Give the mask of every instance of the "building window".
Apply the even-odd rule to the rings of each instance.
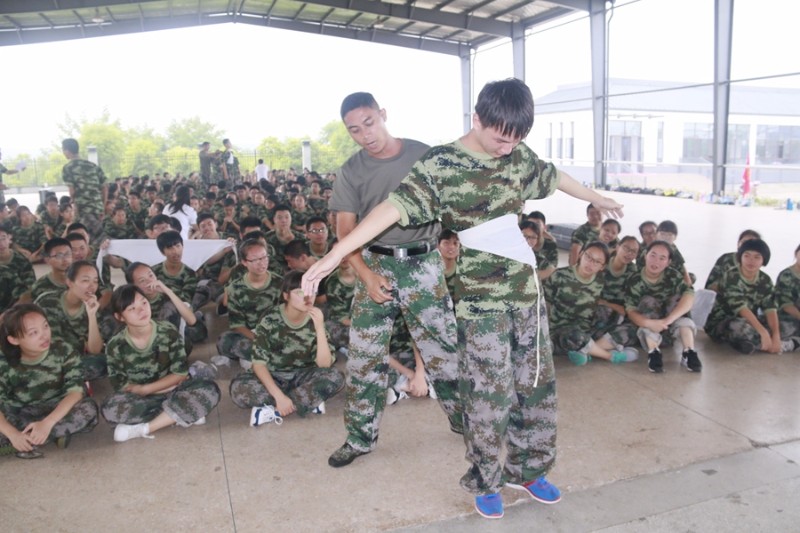
[[[609,173],[630,173],[643,172],[642,158],[643,148],[643,140],[641,134],[641,121],[609,120],[608,125],[609,160],[608,169]]]
[[[657,137],[657,162],[662,164],[664,157],[664,124],[663,120],[658,122]]]
[[[756,160],[757,164],[796,164],[800,162],[800,126],[792,126],[758,125],[757,131]]]
[[[557,127],[558,131],[557,133],[558,135],[555,142],[556,158],[561,159],[563,156],[563,123],[559,123]]]
[[[552,158],[552,151],[553,131],[553,127],[552,123],[548,123],[548,128],[547,135],[545,141],[545,157]]]
[[[574,160],[574,130],[575,126],[574,122],[570,122],[568,126],[567,136],[565,142],[566,143],[565,150],[565,157],[570,160]]]
[[[705,163],[713,161],[713,124],[709,123],[684,123],[683,150],[681,162],[686,163]]]

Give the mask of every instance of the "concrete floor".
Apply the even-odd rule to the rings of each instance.
[[[800,525],[800,417],[798,413],[800,354],[740,356],[698,334],[698,349],[705,367],[701,374],[690,373],[679,367],[677,351],[665,350],[665,375],[649,374],[644,359],[620,367],[596,361],[578,369],[562,358],[557,361],[559,392],[558,464],[548,478],[564,491],[563,501],[551,507],[533,503],[516,491],[504,490],[506,518],[490,522],[475,515],[471,496],[459,489],[458,480],[467,468],[462,439],[449,431],[436,401],[410,398],[386,409],[377,450],[342,469],[329,468],[326,457],[343,442],[342,394],[327,403],[327,414],[301,419],[292,416],[280,426],[248,427],[248,413],[232,405],[226,393],[237,364],[221,373],[219,382],[225,396],[204,427],[163,429],[153,440],[141,439],[114,444],[111,427],[102,421],[91,434],[76,436],[67,450],[44,447],[45,459],[30,461],[0,457],[4,489],[0,494],[0,530],[9,532],[48,531],[300,531],[530,531],[543,528],[549,531],[797,531]],[[694,221],[697,231],[681,233],[678,243],[701,284],[715,258],[735,244],[736,233],[748,225],[770,226],[778,215],[773,256],[777,270],[788,265],[797,240],[796,223],[779,218],[798,214],[729,207],[727,212],[686,200],[618,196],[627,203],[639,206],[623,220],[624,233],[632,233],[644,216],[630,215],[639,208],[649,218],[674,218],[682,230]],[[542,202],[553,222],[580,221],[581,204],[555,199]],[[216,353],[212,343],[198,346],[190,359],[206,360]],[[218,331],[225,325],[207,308],[212,331]],[[97,386],[95,396],[101,401],[110,390],[107,383]]]

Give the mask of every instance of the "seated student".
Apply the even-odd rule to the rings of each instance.
[[[65,238],[68,233],[67,227],[74,222],[74,208],[70,202],[60,204],[59,209],[60,222],[53,228],[53,236]]]
[[[587,222],[579,226],[573,233],[571,239],[571,245],[569,253],[569,266],[573,266],[577,264],[578,257],[585,245],[589,243],[597,240],[602,219],[602,213],[590,203],[586,208]]]
[[[134,262],[128,268],[125,273],[126,282],[137,286],[147,298],[151,308],[151,314],[156,320],[171,322],[178,330],[182,319],[186,324],[185,341],[187,354],[191,353],[191,348],[194,342],[201,342],[208,337],[208,331],[203,320],[198,319],[199,312],[193,311],[190,305],[180,299],[171,289],[158,279],[150,266],[140,262]]]
[[[787,340],[799,339],[800,333],[800,245],[795,250],[795,263],[779,273],[775,286],[774,293],[782,339]]]
[[[439,235],[437,248],[443,260],[445,281],[451,297],[455,303],[455,284],[457,277],[457,261],[460,254],[460,241],[456,232],[448,229],[443,229]]]
[[[557,244],[554,237],[547,231],[546,219],[545,215],[540,211],[533,211],[526,216],[526,219],[537,224],[540,231],[536,247],[534,249],[535,254],[537,254],[537,261],[540,256],[546,259],[547,263],[554,268],[558,268],[559,254]]]
[[[61,224],[61,218],[58,199],[55,194],[49,194],[45,200],[44,209],[38,217],[44,228],[46,240],[58,236],[62,236],[56,232],[56,228]]]
[[[737,252],[730,252],[722,255],[717,259],[706,281],[705,289],[716,291],[719,280],[726,271],[737,266],[736,259]],[[756,230],[747,229],[740,234],[737,243],[737,251],[746,240],[762,238]]]
[[[128,203],[127,208],[127,217],[134,229],[138,238],[144,238],[148,214],[146,209],[143,207],[140,194],[136,191],[132,191],[127,194]]]
[[[36,448],[54,440],[60,449],[68,446],[72,434],[89,432],[97,425],[99,409],[93,400],[85,397],[83,386],[84,377],[78,354],[52,335],[43,311],[36,304],[17,304],[4,314],[0,328],[0,346],[2,353],[0,360],[0,455],[11,446],[20,458],[33,458],[43,456]]]
[[[106,359],[103,353],[104,344],[99,323],[102,317],[98,317],[99,303],[97,296],[99,277],[95,265],[86,261],[74,261],[67,270],[67,289],[63,291],[53,291],[42,294],[34,302],[44,310],[54,336],[72,347],[80,354],[87,381],[94,380],[106,375]]]
[[[161,215],[164,207],[164,202],[157,199],[151,203],[147,209],[147,216],[145,224],[145,228],[150,228],[152,219],[156,217]],[[150,236],[146,229],[147,238],[156,238]]]
[[[305,226],[305,236],[312,256],[318,259],[323,257],[330,249],[331,243],[329,230],[325,219],[317,215],[313,215],[307,219]]]
[[[177,294],[182,301],[191,303],[196,291],[198,280],[196,272],[182,262],[183,254],[183,239],[178,231],[171,230],[158,235],[156,242],[159,250],[165,257],[165,261],[153,266],[152,270],[161,281]]]
[[[597,240],[605,244],[608,248],[611,255],[615,252],[618,241],[617,237],[621,231],[621,224],[615,219],[606,219],[601,225]]]
[[[573,363],[579,366],[585,365],[593,357],[604,359],[616,364],[635,360],[638,356],[635,349],[625,348],[614,341],[611,335],[598,329],[595,323],[595,312],[603,287],[602,272],[609,258],[608,250],[605,244],[595,241],[588,244],[580,254],[576,266],[557,269],[544,284],[545,297],[549,307],[550,336],[553,343],[554,353],[566,353]]]
[[[168,215],[158,214],[149,219],[147,225],[145,232],[148,239],[155,240],[161,234],[168,231],[174,231],[172,220]]]
[[[520,225],[520,229],[527,243],[533,251],[536,259],[537,275],[540,281],[548,279],[556,269],[554,265],[550,263],[548,257],[542,253],[543,249],[541,246],[538,252],[536,248],[542,238],[540,237],[541,231],[539,225],[533,221],[525,220]]]
[[[221,231],[225,238],[235,238],[240,232],[240,227],[238,223],[237,205],[236,200],[230,198],[226,198],[223,202],[223,211],[220,218],[218,220],[219,231]]]
[[[797,347],[791,339],[782,344],[778,315],[774,297],[772,279],[760,269],[768,264],[771,254],[768,245],[761,239],[746,240],[739,248],[736,257],[737,266],[726,271],[718,281],[716,299],[705,326],[706,333],[714,340],[727,343],[742,354],[751,354],[758,350],[773,353],[784,351],[793,351]]]
[[[82,224],[78,223],[74,223],[68,227],[66,239],[69,242],[72,253],[72,262],[83,261],[89,261],[96,265],[97,256],[103,245],[99,248],[95,249],[88,244],[88,232]],[[98,296],[101,309],[106,309],[110,302],[112,291],[110,265],[104,260],[100,274],[100,285],[98,291]],[[109,317],[113,322],[113,317],[109,315]]]
[[[677,238],[678,232],[677,224],[670,220],[666,220],[659,223],[656,233],[656,240],[666,242],[670,245],[672,253],[670,267],[681,273],[687,285],[693,286],[694,280],[694,276],[688,272],[684,258],[674,243]]]
[[[317,262],[318,258],[312,255],[308,244],[306,241],[298,239],[290,242],[284,248],[284,258],[288,269],[297,271],[304,273],[312,265]],[[327,277],[320,282],[315,300],[315,305],[321,306],[325,304],[327,300],[326,291],[326,285]]]
[[[324,414],[324,402],[342,389],[344,384],[344,374],[333,366],[335,359],[330,349],[322,311],[305,298],[301,288],[302,272],[290,271],[284,279],[280,289],[282,303],[273,307],[264,317],[256,327],[251,371],[240,374],[231,381],[230,396],[234,404],[242,408],[251,408],[250,426],[261,425],[264,415],[286,417],[296,412],[301,418],[314,411]],[[275,410],[264,410],[262,406],[273,406]]]
[[[623,346],[631,346],[630,342],[636,338],[634,330],[632,336],[621,337],[623,331],[616,327],[622,324],[626,316],[624,304],[625,296],[625,284],[628,278],[640,270],[633,264],[639,253],[639,242],[635,237],[628,235],[622,239],[603,272],[604,281],[596,312],[596,318],[599,326],[603,329],[616,329],[616,337]]]
[[[236,259],[233,249],[229,247],[222,250],[207,260],[197,273],[199,281],[192,305],[193,309],[199,309],[211,301],[218,302],[223,294],[225,285],[230,277],[231,271],[236,266]],[[216,221],[211,213],[200,213],[197,218],[198,231],[193,235],[192,239],[215,240],[221,240],[222,236],[218,233]]]
[[[31,295],[34,300],[46,292],[55,291],[60,292],[67,289],[66,280],[66,272],[73,261],[72,251],[70,241],[57,237],[48,240],[43,247],[42,257],[51,270],[49,273],[37,279],[31,288]]]
[[[282,204],[275,207],[273,218],[274,229],[266,234],[267,243],[271,246],[275,253],[274,257],[276,265],[280,265],[280,272],[284,272],[288,270],[288,266],[285,261],[284,247],[291,241],[304,238],[303,234],[294,230],[292,223],[292,213],[291,209],[288,205]]]
[[[7,228],[0,226],[0,314],[17,302],[31,301],[30,289],[36,280],[32,264],[20,253],[15,251],[12,246],[12,237]]]
[[[643,222],[639,226],[639,232],[642,239],[639,250],[639,254],[636,261],[637,268],[642,269],[645,264],[645,258],[647,251],[647,247],[656,240],[656,234],[658,225],[653,221],[648,220]]]
[[[625,309],[631,322],[638,327],[638,336],[642,346],[648,353],[648,367],[651,373],[663,373],[663,357],[659,348],[665,335],[669,335],[671,339],[679,335],[683,348],[681,363],[688,371],[699,372],[703,369],[694,344],[697,327],[688,315],[691,310],[694,298],[694,291],[679,272],[670,266],[674,247],[668,242],[657,240],[649,244],[644,265],[639,273],[629,277],[625,286]]]
[[[307,200],[304,194],[298,192],[292,199],[292,226],[295,231],[301,232],[305,232],[306,228],[306,222],[310,217],[315,215],[315,212],[307,206]]]
[[[115,204],[112,210],[111,216],[105,219],[103,223],[103,230],[107,239],[134,239],[138,238],[137,232],[132,223],[128,221],[126,208],[120,204]]]
[[[17,209],[17,216],[19,220],[19,224],[14,228],[14,246],[15,250],[21,253],[32,263],[36,263],[41,261],[40,253],[46,240],[44,226],[39,222],[35,218],[28,207],[20,205]]]
[[[328,278],[326,286],[327,308],[326,328],[329,333],[330,340],[335,349],[346,354],[349,344],[349,332],[351,321],[350,311],[357,277],[349,261],[345,258],[339,266]]]
[[[206,417],[220,402],[220,389],[214,381],[188,377],[188,364],[183,342],[176,328],[169,323],[152,320],[149,302],[138,287],[128,284],[115,289],[111,304],[115,318],[124,324],[124,329],[109,341],[107,349],[110,378],[114,391],[102,404],[102,414],[109,423],[115,424],[114,441],[121,442],[140,437],[151,438],[156,431],[177,424],[183,427],[204,424]]]
[[[270,259],[265,245],[257,240],[248,238],[240,247],[239,257],[246,270],[242,276],[232,276],[225,289],[229,310],[229,330],[222,333],[217,342],[218,353],[227,357],[238,359],[243,366],[247,367],[251,357],[252,347],[256,328],[266,314],[279,303],[280,291],[282,277],[268,270]]]

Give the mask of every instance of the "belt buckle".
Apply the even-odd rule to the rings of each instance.
[[[399,259],[403,259],[407,257],[408,257],[408,249],[404,248],[394,248],[393,250],[393,254],[394,258]]]

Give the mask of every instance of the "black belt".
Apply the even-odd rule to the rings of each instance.
[[[407,248],[393,247],[386,247],[375,245],[369,247],[367,251],[382,255],[391,256],[395,258],[404,258],[410,256],[414,256],[429,253],[436,249],[436,245],[431,242],[426,242],[416,246]]]

